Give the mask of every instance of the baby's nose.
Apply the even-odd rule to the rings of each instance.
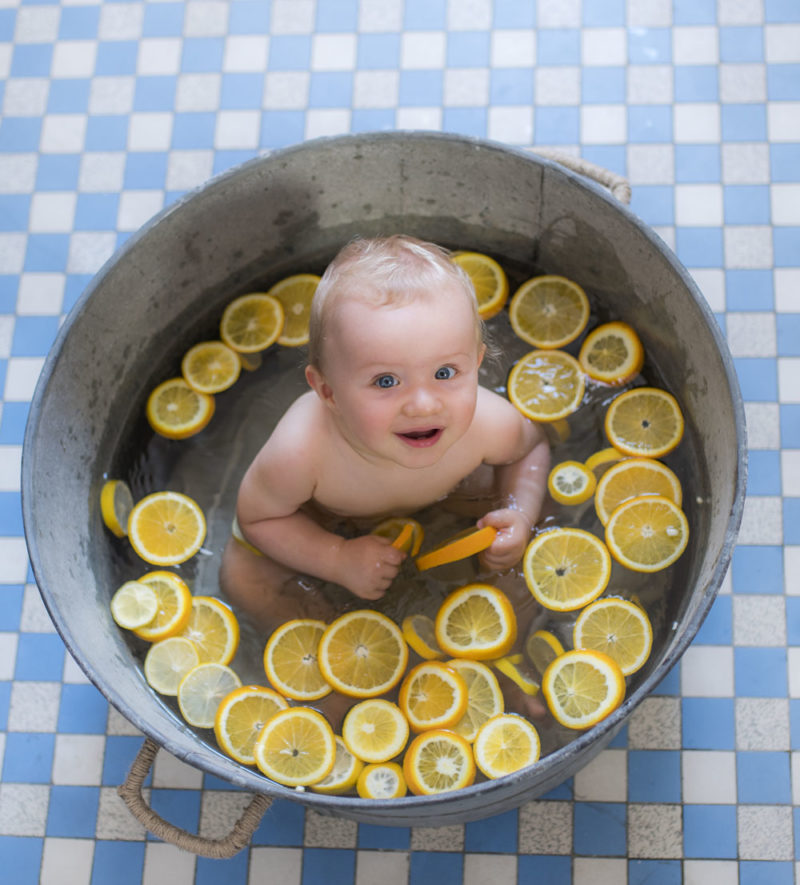
[[[419,385],[410,390],[404,405],[404,412],[409,415],[428,415],[436,413],[440,407],[438,396],[425,385]]]

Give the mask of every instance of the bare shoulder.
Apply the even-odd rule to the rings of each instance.
[[[479,387],[474,424],[485,447],[484,462],[492,464],[501,464],[516,460],[523,456],[545,437],[541,427],[524,416],[507,399],[485,388]]]

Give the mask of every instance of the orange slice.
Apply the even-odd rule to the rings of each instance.
[[[599,326],[588,334],[581,347],[578,359],[584,371],[590,377],[604,383],[615,385],[629,382],[640,372],[644,363],[644,350],[634,329],[625,322],[610,322]]]
[[[555,659],[544,673],[542,686],[544,697],[553,716],[560,724],[573,729],[585,729],[595,725],[615,710],[623,700],[625,692],[625,679],[617,663],[606,655],[598,651],[577,649],[566,652]]]
[[[603,475],[597,485],[595,496],[595,507],[598,517],[603,525],[607,524],[613,510],[626,500],[643,495],[652,494],[670,498],[679,508],[682,503],[682,488],[679,479],[671,469],[658,460],[645,458],[629,458],[612,465]]]
[[[287,786],[306,786],[318,783],[328,776],[333,769],[336,758],[336,742],[332,729],[323,715],[309,707],[297,706],[276,713],[261,730],[254,747],[254,754],[258,768],[270,779]]]
[[[474,741],[480,727],[488,720],[504,711],[504,698],[497,679],[491,669],[483,663],[466,659],[452,659],[446,663],[463,678],[467,686],[468,696],[467,708],[461,719],[451,729],[470,742]]]
[[[575,648],[591,649],[603,652],[616,661],[625,677],[637,672],[646,662],[650,654],[653,638],[652,628],[648,616],[642,608],[632,602],[616,597],[607,597],[595,601],[580,612],[573,629],[573,643]]]
[[[513,646],[517,633],[516,616],[510,602],[504,593],[491,585],[475,583],[458,589],[449,595],[442,604],[436,616],[435,627],[437,642],[445,653],[454,657],[482,660],[495,658],[506,654]]]
[[[201,663],[211,662],[227,664],[233,659],[238,647],[240,634],[238,621],[230,607],[217,598],[205,596],[195,596],[192,601],[190,616],[187,624],[180,635],[192,641],[197,648]]]
[[[133,508],[134,502],[129,486],[122,480],[107,480],[102,487],[100,496],[101,516],[105,525],[116,537],[121,538],[127,534],[127,524],[130,512]]]
[[[284,623],[272,633],[266,645],[263,658],[264,668],[271,685],[285,696],[295,700],[308,701],[320,699],[330,693],[331,687],[321,673],[318,661],[318,645],[327,625],[323,621],[311,619],[296,619]]]
[[[380,698],[371,698],[358,703],[349,710],[345,717],[342,727],[342,739],[351,753],[363,762],[374,763],[386,762],[398,755],[405,747],[409,734],[409,722],[400,707],[390,701]]]
[[[475,763],[471,746],[463,737],[451,731],[443,730],[431,730],[418,735],[406,750],[403,763],[403,770],[409,789],[416,795],[431,795],[470,786],[475,780]]]
[[[619,563],[637,572],[654,572],[668,567],[680,557],[688,545],[689,527],[685,514],[674,502],[664,497],[647,495],[628,500],[614,510],[605,528],[607,548]]]
[[[482,726],[476,737],[473,747],[476,765],[485,776],[492,779],[508,775],[534,764],[539,759],[541,744],[537,730],[527,719],[515,714],[502,714],[491,719]]]
[[[399,692],[399,705],[414,732],[440,728],[449,728],[459,721],[466,711],[468,704],[468,691],[464,679],[452,668],[439,661],[426,661],[413,668],[404,679]]]
[[[553,349],[564,347],[580,335],[588,322],[590,309],[585,291],[576,283],[560,275],[543,275],[528,280],[519,287],[512,298],[509,307],[509,317],[513,328],[518,337],[535,347],[542,349]]]
[[[324,779],[311,786],[312,791],[329,795],[339,795],[350,792],[356,785],[365,764],[350,752],[342,738],[338,735],[334,735],[336,746],[336,754],[333,769]]]
[[[422,571],[463,559],[478,553],[490,547],[496,537],[497,531],[494,527],[488,526],[477,528],[473,526],[460,532],[423,554],[417,557],[416,562],[417,568]]]
[[[309,322],[311,305],[320,277],[314,274],[300,273],[286,278],[276,283],[268,290],[267,295],[274,297],[281,303],[283,309],[284,323],[281,333],[277,340],[280,345],[294,347],[307,344],[309,339]]]
[[[194,389],[203,394],[215,394],[230,388],[238,379],[242,365],[237,353],[221,341],[206,341],[195,345],[187,351],[182,360],[181,366],[183,378]]]
[[[547,488],[554,500],[563,505],[576,505],[582,503],[590,498],[594,492],[596,485],[596,479],[594,473],[581,462],[570,460],[561,462],[553,467],[548,475]]]
[[[591,470],[597,478],[601,477],[606,470],[621,460],[626,457],[611,445],[595,452],[584,462],[586,467]]]
[[[393,517],[383,521],[374,529],[372,533],[390,540],[393,546],[406,552],[413,556],[417,554],[421,546],[424,535],[423,529],[419,522],[409,517]]]
[[[641,387],[623,393],[614,399],[607,410],[605,420],[605,432],[612,445],[624,454],[654,458],[660,458],[672,451],[680,442],[684,431],[684,421],[677,399],[661,388]]]
[[[454,254],[451,259],[468,274],[474,286],[478,307],[479,314],[483,320],[488,320],[498,314],[502,309],[507,301],[509,290],[506,274],[499,263],[487,255],[475,252],[463,251]]]
[[[136,553],[147,562],[153,565],[177,565],[189,559],[200,550],[206,534],[206,522],[203,512],[195,500],[184,494],[170,491],[161,491],[149,495],[139,501],[131,511],[128,523],[128,537]]]
[[[288,703],[278,692],[263,686],[249,685],[235,689],[223,698],[217,710],[214,723],[215,736],[221,749],[235,760],[246,765],[255,765],[254,747],[259,734],[264,726],[276,713],[288,708]]]
[[[416,614],[405,617],[402,623],[402,633],[409,646],[424,660],[440,659],[445,656],[436,642],[435,626],[434,621],[426,615],[420,614]]]
[[[530,672],[521,653],[516,653],[492,660],[492,665],[511,680],[527,695],[534,696],[539,693],[540,684]]]
[[[154,642],[179,634],[185,627],[190,617],[192,596],[188,586],[178,575],[167,571],[152,571],[139,578],[138,582],[147,585],[155,592],[158,602],[157,614],[146,625],[133,629],[134,634],[147,641]]]
[[[539,674],[543,674],[547,667],[555,658],[564,653],[564,647],[558,638],[551,632],[541,628],[529,636],[525,644],[525,651]]]
[[[213,397],[195,390],[182,378],[175,377],[160,384],[151,392],[147,402],[146,413],[149,424],[155,432],[167,438],[176,440],[188,438],[198,433],[207,426],[215,411],[215,402]]]
[[[528,418],[538,421],[551,422],[559,420],[576,411],[580,405],[585,391],[584,375],[576,359],[564,351],[556,350],[536,350],[525,356],[514,365],[509,375],[507,387],[509,400]]]
[[[408,791],[402,768],[397,763],[391,762],[366,765],[361,772],[357,781],[357,790],[359,797],[367,799],[390,799],[404,797]]]
[[[223,313],[220,326],[220,336],[223,342],[237,352],[251,354],[265,349],[277,341],[284,324],[284,312],[280,301],[273,296],[263,293],[250,293],[237,298],[228,304]]]

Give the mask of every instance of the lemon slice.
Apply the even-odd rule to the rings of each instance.
[[[525,356],[512,367],[508,380],[507,388],[509,400],[527,417],[533,420],[551,422],[564,418],[577,410],[581,403],[585,389],[584,375],[575,357],[559,350],[536,350]]]
[[[351,697],[375,697],[386,693],[400,681],[405,670],[408,659],[408,648],[399,627],[390,619],[381,613],[370,610],[356,610],[340,616],[327,627],[320,640],[318,650],[319,667],[323,677],[336,691]]]
[[[623,502],[635,497],[648,494],[658,495],[669,498],[680,508],[682,501],[682,489],[680,481],[673,471],[660,461],[647,458],[629,458],[612,465],[603,475],[597,485],[595,496],[595,507],[598,517],[603,525],[607,524],[613,511]]]
[[[505,656],[492,661],[493,666],[515,683],[524,693],[530,696],[534,696],[539,693],[540,683],[527,670],[522,653],[517,653]]]
[[[124,480],[106,480],[102,488],[100,498],[101,516],[105,526],[118,538],[124,537],[127,533],[127,524],[130,512],[135,504],[129,487]]]
[[[416,737],[409,746],[404,756],[403,771],[408,788],[416,795],[431,795],[470,786],[474,782],[475,774],[475,763],[471,746],[462,736],[448,730],[433,730],[424,732]]]
[[[338,735],[334,735],[336,746],[336,754],[333,769],[324,779],[311,786],[312,791],[330,795],[339,795],[349,792],[355,788],[360,775],[364,767],[364,762],[353,755],[347,747],[343,739]]]
[[[452,730],[470,742],[474,741],[480,727],[488,720],[504,711],[504,698],[497,679],[492,671],[487,665],[480,662],[464,659],[452,659],[446,663],[463,678],[467,687],[468,697],[467,709],[461,719],[452,726]]]
[[[313,274],[302,273],[288,277],[275,284],[268,290],[267,295],[274,297],[281,303],[283,309],[284,323],[281,333],[277,340],[280,345],[293,347],[307,344],[309,339],[309,322],[311,305],[320,277]]]
[[[628,500],[614,510],[606,526],[606,542],[611,553],[619,563],[637,572],[654,572],[666,568],[677,560],[685,550],[688,543],[689,527],[685,514],[674,502],[664,497],[647,495]]]
[[[148,563],[155,565],[175,565],[186,561],[199,551],[206,536],[206,522],[202,510],[192,498],[180,493],[169,491],[163,491],[151,494],[140,500],[131,511],[128,523],[128,535],[135,552]]]
[[[451,259],[467,273],[473,284],[478,305],[479,314],[484,321],[490,319],[501,311],[507,301],[509,290],[506,274],[498,262],[485,254],[475,252],[463,251],[454,254]]]
[[[453,669],[438,661],[425,661],[413,668],[404,679],[399,692],[399,706],[406,717],[412,729],[416,732],[432,729],[448,728],[456,724],[465,714],[468,704],[468,692],[465,680]]]
[[[606,470],[626,457],[611,445],[595,452],[584,462],[586,467],[592,471],[597,478],[601,477]]]
[[[228,389],[235,383],[240,374],[242,364],[237,353],[222,341],[204,341],[189,349],[182,359],[181,367],[184,380],[194,389],[205,394],[215,394]]]
[[[559,463],[553,467],[548,476],[547,485],[549,491],[554,500],[563,505],[576,505],[584,502],[590,498],[595,491],[596,481],[594,473],[581,462],[570,460]]]
[[[554,275],[543,275],[531,279],[522,284],[512,297],[509,307],[509,317],[513,328],[518,337],[535,347],[542,349],[553,349],[564,347],[579,336],[588,322],[590,310],[588,299],[583,289],[576,283],[562,276]]]
[[[591,649],[603,652],[617,662],[624,676],[632,675],[644,665],[650,654],[653,638],[652,629],[648,616],[641,607],[629,601],[614,596],[596,600],[580,612],[573,629],[573,643],[575,648]]]
[[[150,686],[163,695],[173,696],[177,695],[180,683],[185,675],[200,663],[196,647],[187,639],[176,636],[159,641],[152,645],[146,654],[143,667],[146,680]]]
[[[258,767],[268,778],[287,786],[305,786],[318,783],[328,776],[333,769],[336,758],[336,743],[334,734],[326,719],[319,712],[307,707],[297,706],[279,712],[266,723],[255,744],[254,753]]]
[[[249,354],[242,353],[237,351],[237,354],[243,371],[252,372],[260,368],[263,363],[263,358],[260,352]]]
[[[177,440],[188,438],[198,433],[205,428],[210,421],[215,411],[215,402],[212,396],[195,391],[182,377],[169,379],[160,384],[151,392],[146,405],[146,415],[149,423],[155,432],[167,438]]]
[[[159,603],[158,597],[152,587],[137,581],[127,581],[115,592],[110,604],[110,608],[113,619],[121,627],[132,630],[149,624],[155,617],[158,611]]]
[[[285,696],[296,700],[307,701],[320,699],[330,693],[331,687],[320,672],[318,661],[318,645],[327,625],[322,621],[311,619],[296,619],[284,623],[272,633],[266,645],[263,658],[266,675],[272,685]]]
[[[390,539],[394,546],[414,556],[419,552],[424,536],[424,531],[420,523],[412,518],[404,517],[391,517],[377,525],[372,533]]]
[[[539,674],[543,674],[547,667],[555,658],[564,653],[564,647],[558,638],[550,631],[542,629],[536,631],[527,638],[525,645],[525,651]]]
[[[406,796],[407,788],[403,772],[399,764],[392,762],[377,764],[371,764],[364,767],[357,780],[357,790],[359,797],[367,799],[391,799]]]
[[[239,625],[235,615],[229,607],[219,599],[206,596],[195,596],[192,601],[191,611],[189,620],[181,635],[193,642],[197,647],[201,663],[213,662],[227,665],[233,659],[239,644]]]
[[[559,527],[541,533],[531,541],[523,558],[523,570],[528,587],[536,600],[545,608],[557,611],[572,611],[580,608],[597,598],[604,590],[608,583],[611,571],[611,558],[605,544],[593,534],[582,529]]]
[[[402,623],[402,633],[409,646],[424,660],[441,659],[444,655],[436,641],[434,621],[426,615],[420,614],[415,614],[405,617]]]
[[[644,350],[634,329],[625,322],[611,322],[599,326],[588,334],[580,349],[578,360],[585,373],[595,380],[614,385],[629,383],[641,370],[644,363]]]
[[[613,712],[623,700],[625,692],[625,679],[617,663],[605,654],[591,650],[576,649],[565,652],[552,662],[543,675],[543,693],[551,713],[560,724],[573,729],[586,729],[596,724]]]
[[[265,293],[250,293],[237,298],[228,304],[223,313],[220,326],[220,336],[223,342],[235,351],[248,354],[256,353],[265,349],[277,341],[284,324],[284,313],[280,300]]]
[[[456,534],[420,556],[416,560],[416,566],[421,571],[460,560],[476,554],[490,547],[496,538],[497,530],[491,526],[480,528],[473,526]]]
[[[256,741],[263,727],[276,713],[288,708],[288,702],[277,692],[267,687],[255,685],[247,685],[233,690],[223,698],[217,709],[214,724],[214,730],[217,741],[221,749],[234,760],[246,765],[255,765],[254,749]]]
[[[539,759],[541,744],[537,730],[527,719],[515,714],[502,714],[491,719],[482,726],[475,740],[473,747],[476,765],[485,776],[492,779],[508,775],[534,764]]]
[[[436,615],[435,628],[437,641],[441,649],[448,655],[475,660],[492,659],[506,654],[513,645],[517,634],[516,616],[509,600],[499,589],[487,584],[470,584],[455,591],[446,598]]]
[[[153,590],[157,598],[157,611],[155,617],[142,626],[133,629],[134,634],[147,641],[154,642],[179,634],[187,624],[191,613],[192,596],[189,588],[179,576],[171,572],[158,570],[150,572],[139,578],[138,582],[144,584]]]
[[[608,439],[615,448],[627,455],[660,458],[672,451],[681,441],[684,430],[684,419],[676,399],[669,393],[659,388],[641,387],[623,393],[614,399],[606,412],[605,429]]]
[[[398,706],[385,699],[371,698],[358,703],[350,709],[345,717],[342,728],[342,738],[350,752],[363,761],[369,763],[386,762],[398,755],[405,747],[409,734],[409,723],[404,714]]]
[[[180,711],[187,723],[200,728],[213,728],[217,711],[224,698],[237,688],[241,687],[241,681],[235,672],[226,665],[214,663],[201,663],[188,672],[180,682],[177,694]]]

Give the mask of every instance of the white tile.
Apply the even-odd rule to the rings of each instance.
[[[229,4],[220,0],[189,0],[185,6],[185,11],[183,33],[185,37],[205,37],[224,36],[227,32],[228,22]]]
[[[54,45],[50,76],[57,78],[84,78],[91,77],[94,72],[97,50],[97,45],[95,41],[85,40],[60,40]]]
[[[667,0],[628,0],[628,25],[632,27],[667,27],[672,24],[671,3]]]
[[[260,847],[251,847],[250,852],[249,885],[260,885],[271,880],[279,882],[283,885],[300,885],[302,866],[302,849],[298,848]]]
[[[747,430],[748,449],[770,449],[774,450],[780,448],[780,415],[778,403],[767,403],[745,402],[744,405]]]
[[[573,870],[574,874],[573,885],[627,885],[627,860],[623,859],[588,857],[574,857],[573,862]]]
[[[782,143],[800,141],[800,102],[783,101],[785,102],[767,102],[767,131],[769,141]]]
[[[356,64],[356,34],[315,34],[312,39],[311,62],[311,71],[350,71],[354,69]]]
[[[448,825],[437,827],[412,827],[410,845],[411,851],[462,851],[464,846],[464,825]]]
[[[683,885],[738,885],[739,881],[738,861],[714,860],[685,860],[683,866],[684,874]]]
[[[273,0],[271,7],[271,34],[309,34],[313,30],[315,6],[314,0]]]
[[[120,198],[117,221],[117,229],[121,231],[135,231],[162,209],[164,196],[162,191],[139,190],[141,191],[123,191]]]
[[[535,102],[537,106],[571,106],[581,104],[581,69],[573,66],[537,66],[534,71]]]
[[[104,76],[92,78],[90,85],[89,104],[89,113],[95,115],[118,115],[130,113],[133,108],[133,102],[136,79],[131,76]]]
[[[5,492],[20,492],[20,479],[22,448],[22,445],[0,445],[0,491]]]
[[[24,538],[0,537],[0,583],[15,584],[23,584],[26,580],[28,565],[27,547]]]
[[[585,105],[580,108],[580,139],[582,144],[624,144],[627,137],[627,120],[626,107],[622,105]]]
[[[786,595],[793,596],[800,595],[800,546],[794,546],[786,545],[783,550],[784,568],[784,586]]]
[[[765,52],[765,59],[767,63],[793,63],[800,62],[800,25],[785,23],[779,24],[768,24],[764,26]]]
[[[257,148],[259,142],[261,117],[260,112],[248,110],[219,111],[216,116],[216,125],[214,143],[216,149],[236,149]]]
[[[581,7],[580,0],[538,0],[536,21],[539,28],[577,28],[581,26]]]
[[[464,107],[487,106],[489,102],[489,70],[484,68],[446,68],[444,76],[444,106],[449,107]],[[358,107],[365,106],[359,102],[354,102],[354,106]],[[358,80],[359,74],[356,74],[356,84],[358,88]],[[393,72],[377,72],[385,75]],[[397,103],[395,101],[386,106]]]
[[[667,65],[653,65],[630,65],[627,70],[626,87],[627,100],[629,104],[670,104],[673,100],[673,69]]]
[[[12,46],[9,42],[4,44],[0,44],[0,77],[6,80],[9,76],[11,67]]]
[[[123,186],[126,156],[124,152],[95,152],[85,154],[81,157],[78,184],[79,191],[84,192],[112,193],[121,190]]]
[[[773,263],[772,229],[767,225],[757,226],[737,225],[724,228],[724,250],[726,267],[730,269],[738,268],[753,269],[763,268],[771,270]]]
[[[12,684],[8,723],[8,732],[39,732],[50,733],[56,731],[61,687],[60,683],[50,682],[14,682]]]
[[[339,135],[348,133],[350,129],[351,117],[351,111],[344,109],[311,109],[306,114],[305,138],[309,139],[318,137]]]
[[[14,232],[5,234],[0,233],[0,273],[20,273],[23,268],[27,238],[25,233],[19,233]]]
[[[736,804],[736,756],[735,752],[709,751],[690,751],[684,750],[682,754],[682,776],[683,802],[689,804]]]
[[[625,28],[619,27],[594,27],[581,29],[581,57],[583,66],[625,66],[627,62],[627,33]]]
[[[68,273],[96,273],[111,256],[116,248],[116,234],[112,232],[80,232],[71,234],[67,266]]]
[[[533,108],[515,106],[502,107],[494,106],[489,108],[487,129],[489,138],[517,145],[529,145],[533,140],[534,125],[535,121]]]
[[[305,108],[308,102],[310,75],[306,72],[276,72],[265,75],[264,106],[272,110],[277,109],[298,109]]]
[[[8,117],[35,117],[42,116],[46,112],[50,81],[43,78],[32,78],[12,78],[6,82],[3,97],[2,106],[3,114]]]
[[[166,186],[168,190],[188,190],[199,186],[211,177],[213,168],[213,150],[186,150],[184,151],[171,151],[169,155],[166,180]]]
[[[135,3],[119,4],[105,4],[101,4],[98,34],[101,40],[135,40],[141,36],[144,8],[142,4]]]
[[[367,851],[357,851],[355,885],[374,885],[379,882],[383,885],[407,885],[409,872],[409,852],[391,851]]]
[[[723,64],[719,66],[719,93],[721,102],[728,103],[765,102],[767,97],[766,68],[764,64]]]
[[[726,306],[725,291],[725,279],[722,269],[706,268],[690,268],[691,275],[712,311],[719,312],[724,312]]]
[[[195,855],[169,844],[146,842],[142,885],[194,885],[196,859]]]
[[[627,751],[619,749],[604,750],[574,775],[574,796],[577,801],[623,802],[627,801]]]
[[[726,317],[726,331],[728,344],[733,356],[738,357],[775,357],[777,352],[776,347],[776,335],[775,314],[771,312],[727,312]]]
[[[775,307],[778,312],[800,312],[800,268],[776,268],[773,273],[775,301]]]
[[[152,780],[154,787],[165,788],[200,789],[202,785],[202,771],[178,759],[163,749],[157,756],[154,764]]]
[[[354,78],[353,103],[353,108],[395,108],[398,102],[399,84],[399,73],[395,71],[376,71],[357,71]],[[457,100],[448,100],[448,83],[452,77],[452,72],[449,68],[445,73],[445,104],[458,104]],[[474,73],[480,75],[480,71],[476,72],[469,70],[464,81],[478,86]],[[488,96],[488,78],[484,77],[487,81],[486,92]],[[459,84],[462,78],[458,78]]]
[[[675,221],[677,226],[693,227],[698,226],[720,226],[723,222],[723,201],[722,186],[714,184],[677,184],[675,188]]]
[[[34,189],[38,162],[36,154],[30,153],[12,154],[0,155],[0,193],[31,193]]]
[[[56,8],[42,7],[28,7],[18,8],[16,16],[14,38],[14,43],[39,43],[46,42],[51,43],[55,41],[58,35],[59,17],[60,10]]]
[[[741,697],[735,700],[735,720],[736,748],[740,751],[788,751],[790,747],[790,723],[788,698],[763,698]]]
[[[15,316],[11,314],[0,315],[0,359],[7,359],[10,355],[15,324]]]
[[[463,885],[485,885],[490,882],[494,885],[517,885],[517,858],[512,855],[465,853],[464,858]]]
[[[766,860],[787,861],[793,859],[792,808],[788,806],[773,806],[739,805],[737,809],[739,859],[744,860]]]
[[[53,633],[57,632],[43,601],[36,584],[26,584],[24,588],[22,608],[20,619],[20,632],[45,633]],[[65,654],[65,661],[69,657]]]
[[[449,0],[447,7],[447,26],[449,30],[486,30],[491,29],[493,0]]]
[[[770,179],[770,169],[769,146],[764,143],[722,143],[722,181],[726,184],[767,184]]]
[[[6,743],[6,735],[4,732],[0,732],[0,769],[1,771],[4,763],[4,755]]]
[[[379,4],[360,4],[359,8],[358,31],[364,33],[401,32],[403,27],[403,0],[384,0]]]
[[[7,681],[12,680],[14,675],[18,642],[18,637],[16,632],[0,632],[0,680]]]
[[[180,38],[166,37],[150,37],[139,40],[137,62],[137,74],[141,76],[168,75],[176,75],[180,69],[181,57],[183,42]]]
[[[717,64],[719,60],[718,37],[717,28],[712,26],[675,26],[672,30],[672,60],[674,65],[708,65]]]
[[[496,29],[491,32],[490,55],[490,65],[497,68],[516,67],[534,67],[536,60],[536,32],[528,29],[510,30]]]
[[[779,399],[780,403],[800,403],[800,358],[782,357],[778,359],[778,377]]]
[[[62,674],[62,682],[65,684],[75,684],[88,685],[92,683],[78,664],[68,651],[64,658],[64,666]]]
[[[57,734],[55,742],[52,777],[53,784],[87,786],[100,786],[102,779],[103,759],[105,744],[105,735]]]
[[[783,450],[781,453],[781,470],[782,492],[784,496],[800,497],[800,450]]]
[[[706,144],[719,142],[721,133],[720,124],[720,109],[718,104],[702,103],[675,104],[673,109],[674,139],[675,143]]]
[[[87,123],[87,115],[77,114],[48,114],[44,116],[40,140],[40,150],[44,153],[79,153],[83,150]]]
[[[74,192],[37,192],[32,196],[29,226],[30,233],[70,233],[74,225],[77,196]]]
[[[791,751],[791,767],[792,789],[792,801],[793,805],[800,805],[800,751]]]
[[[796,226],[800,225],[800,184],[779,183],[770,185],[772,223],[776,225],[785,225]]]
[[[782,508],[780,496],[752,496],[748,495],[745,499],[743,511],[743,516],[738,538],[738,544],[767,545],[774,544],[779,546],[782,542]]]
[[[8,362],[4,397],[6,401],[29,402],[32,398],[45,358],[37,357],[11,357]]]
[[[220,104],[221,82],[221,75],[217,73],[188,73],[179,75],[177,85],[175,104],[175,108],[177,112],[196,111],[217,111]]]
[[[164,151],[169,149],[172,135],[173,115],[167,112],[135,112],[130,115],[127,146],[129,151]]]
[[[438,107],[398,107],[396,115],[396,125],[398,129],[409,129],[432,130],[437,131],[441,129],[442,110]]]
[[[136,820],[117,792],[116,787],[101,787],[99,798],[97,819],[95,829],[95,838],[99,840],[132,841],[142,842],[146,839],[147,833],[143,825]],[[142,793],[146,803],[150,801],[151,793],[149,788],[145,788]]]
[[[45,833],[49,793],[49,787],[45,785],[37,785],[6,783],[0,783],[0,836],[22,836],[43,837]]]
[[[400,68],[405,69],[436,69],[444,67],[446,56],[446,33],[439,31],[412,31],[401,34]]]
[[[800,697],[800,648],[792,646],[787,648],[787,663],[788,681],[789,697],[793,698]]]
[[[683,656],[681,670],[681,687],[683,695],[689,697],[734,697],[734,685],[733,652],[731,647],[691,645]]]
[[[251,35],[231,35],[226,38],[222,66],[223,72],[262,72],[266,69],[268,50],[268,40],[267,36]]]

